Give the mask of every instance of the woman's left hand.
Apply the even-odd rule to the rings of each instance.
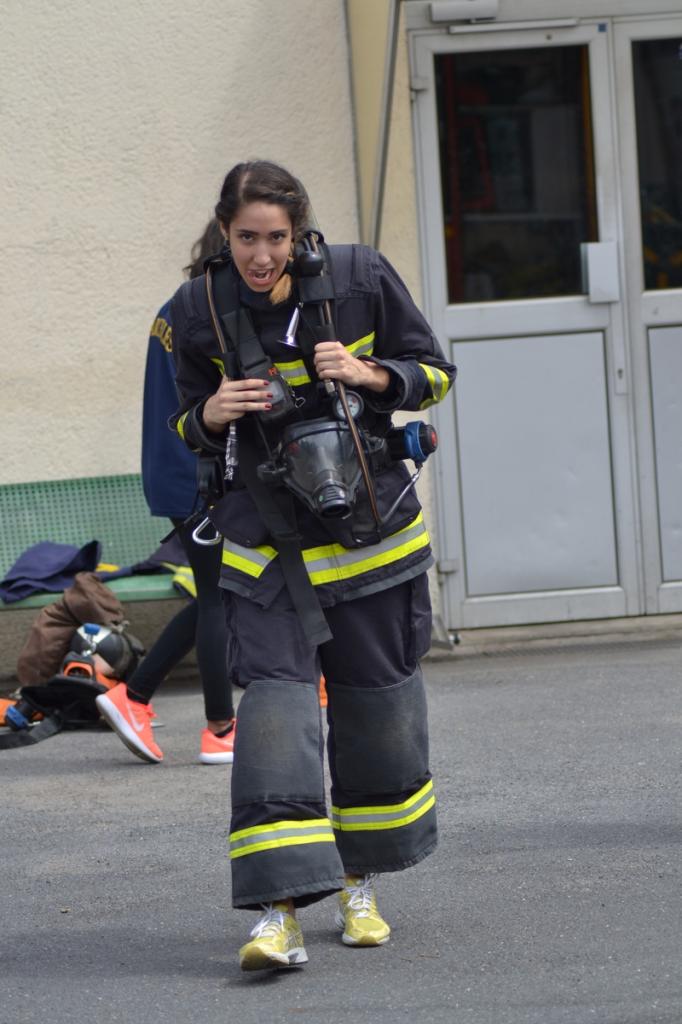
[[[316,344],[314,359],[315,368],[320,379],[340,381],[347,385],[366,388],[376,392],[383,392],[388,388],[390,378],[387,370],[370,361],[358,359],[339,341],[327,341]]]

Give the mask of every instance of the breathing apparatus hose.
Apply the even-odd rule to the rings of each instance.
[[[374,485],[358,429],[349,407],[346,393],[345,384],[341,381],[325,380],[324,384],[328,395],[338,395],[351,436],[356,453],[367,492],[371,511],[378,530],[382,526],[382,521],[378,508]],[[320,310],[323,324],[328,327],[332,340],[336,340],[336,333],[331,312],[330,304],[328,299],[324,299],[320,305]],[[319,254],[319,250],[315,234],[311,232],[307,238],[313,251]]]

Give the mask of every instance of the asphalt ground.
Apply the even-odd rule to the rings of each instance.
[[[156,735],[167,757],[161,766],[146,765],[131,756],[114,734],[104,730],[60,734],[35,747],[1,752],[0,1024],[69,1024],[231,1022],[254,1024],[306,1021],[316,1024],[588,1024],[682,1023],[682,965],[680,751],[682,712],[679,644],[658,640],[460,657],[425,662],[441,838],[437,853],[412,870],[380,879],[380,907],[394,928],[390,943],[376,950],[344,948],[333,925],[333,900],[318,903],[300,914],[310,961],[302,970],[244,975],[235,957],[256,915],[230,910],[227,847],[230,767],[203,767],[196,762],[202,709],[197,684],[169,682],[154,703],[163,726]]]

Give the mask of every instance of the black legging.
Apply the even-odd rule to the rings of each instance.
[[[221,590],[218,585],[221,562],[222,545],[205,546],[197,545],[191,538],[191,528],[185,527],[181,519],[172,519],[176,528],[194,575],[197,597],[180,610],[165,627],[127,684],[132,691],[149,701],[160,684],[174,666],[196,646],[197,661],[203,690],[206,719],[210,721],[228,720],[234,717],[230,668],[227,662],[227,631],[225,610]]]

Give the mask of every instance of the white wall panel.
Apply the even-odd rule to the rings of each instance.
[[[473,596],[615,585],[618,580],[614,526],[603,338],[600,332],[454,344],[455,360],[460,368],[456,410],[460,462],[463,526],[465,538],[467,594]]]
[[[649,342],[653,419],[662,569],[662,580],[666,582],[682,580],[682,326],[650,329]]]

